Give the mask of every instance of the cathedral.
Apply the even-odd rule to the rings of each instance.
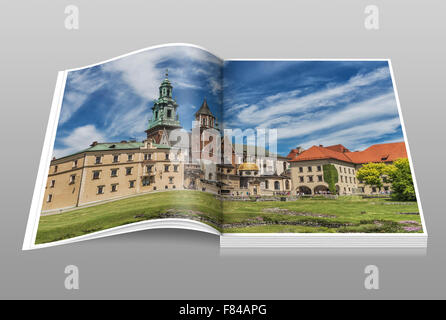
[[[243,197],[284,194],[289,194],[292,190],[287,158],[263,151],[260,157],[248,155],[246,146],[242,146],[242,152],[236,153],[230,141],[221,136],[218,120],[212,112],[205,97],[201,106],[196,112],[192,132],[187,133],[190,141],[194,141],[193,132],[197,132],[199,137],[198,144],[191,143],[187,148],[174,146],[169,139],[172,130],[182,129],[178,113],[179,105],[173,97],[173,88],[166,70],[165,78],[159,87],[159,98],[154,101],[144,141],[94,142],[86,149],[51,161],[49,168],[42,207],[42,213],[57,212],[76,207],[95,204],[110,200],[124,198],[139,194],[154,192],[190,189],[233,197]],[[222,151],[225,143],[231,146],[232,154],[229,161],[209,161],[221,156],[218,150],[213,149],[212,138],[205,138],[205,132],[214,132],[214,138],[219,136]]]

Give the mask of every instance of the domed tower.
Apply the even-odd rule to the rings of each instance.
[[[155,100],[152,109],[152,117],[149,121],[148,128],[145,132],[147,133],[147,139],[159,144],[163,141],[163,145],[166,143],[166,139],[170,131],[174,129],[181,128],[179,117],[177,113],[178,104],[176,102],[172,97],[172,90],[173,88],[168,78],[168,70],[166,70],[165,77],[159,88],[159,98]]]

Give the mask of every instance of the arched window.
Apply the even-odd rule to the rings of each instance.
[[[274,184],[274,189],[276,190],[280,190],[280,185],[279,181],[275,181]]]
[[[290,185],[289,180],[286,180],[285,186],[286,184],[286,189],[289,190],[290,189]]]

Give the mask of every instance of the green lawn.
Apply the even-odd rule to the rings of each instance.
[[[75,210],[59,214],[41,217],[37,234],[36,244],[50,242],[74,237],[118,226],[150,219],[164,217],[160,215],[170,212],[180,217],[199,217],[203,219],[202,221],[218,228],[218,226],[210,221],[221,223],[221,202],[215,199],[212,194],[195,191],[169,191],[142,195],[85,208]]]
[[[365,232],[370,233],[381,232],[420,232],[421,222],[419,215],[405,215],[399,213],[414,213],[419,211],[416,202],[396,203],[383,199],[363,199],[359,197],[341,197],[335,200],[319,199],[302,199],[295,201],[284,202],[276,201],[272,202],[230,201],[219,202],[214,195],[197,191],[170,191],[143,195],[53,215],[41,217],[37,235],[36,244],[50,242],[74,237],[118,226],[155,218],[181,217],[199,220],[221,230],[222,218],[220,214],[223,206],[224,212],[224,232],[233,233],[237,232],[252,233],[274,233],[279,232],[294,233]]]
[[[407,215],[399,213],[419,213],[417,202],[396,203],[386,199],[363,199],[359,197],[351,196],[349,197],[341,197],[335,200],[323,199],[304,199],[287,202],[241,202],[227,201],[223,203],[224,213],[225,232],[230,233],[239,232],[248,233],[271,232],[298,232],[302,233],[311,232],[377,232],[381,233],[386,232],[421,232],[421,220],[419,215]]]

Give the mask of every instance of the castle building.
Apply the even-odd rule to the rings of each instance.
[[[208,160],[204,153],[210,156],[217,152],[209,145],[214,137],[204,138],[205,130],[214,129],[214,134],[221,135],[217,120],[205,99],[195,115],[195,125],[198,125],[200,134],[198,155],[191,158],[192,148],[186,150],[170,145],[169,136],[172,130],[182,128],[177,111],[178,105],[173,96],[173,88],[166,71],[165,78],[159,86],[159,98],[154,101],[144,141],[94,142],[86,149],[51,161],[48,174],[42,208],[42,213],[56,212],[66,209],[118,199],[149,192],[189,189],[236,196],[271,195],[288,193],[292,191],[290,172],[286,158],[271,153],[267,150],[256,150],[256,155],[247,155],[247,145],[242,146],[243,153],[237,154],[232,146],[231,160],[217,163]],[[232,144],[224,136],[221,140],[221,151],[223,151],[225,142]]]
[[[356,178],[357,171],[366,163],[383,163],[390,164],[394,161],[401,158],[407,158],[407,154],[404,141],[395,143],[375,144],[364,150],[352,152],[342,145],[335,145],[325,147],[321,145],[312,147],[306,150],[299,147],[290,151],[287,157],[289,159],[293,189],[293,193],[306,194],[310,195],[313,194],[329,193],[329,187],[324,178],[324,166],[329,165],[333,165],[336,169],[338,173],[338,180],[335,186],[337,194],[345,195],[358,194],[372,194],[382,192],[389,193],[391,186],[389,182],[384,181],[382,189],[366,185]]]
[[[133,141],[126,141],[103,143],[94,142],[86,149],[71,155],[51,160],[42,208],[43,213],[101,202],[107,200],[120,198],[147,192],[175,190],[184,189],[184,170],[185,156],[181,149],[176,149],[170,146],[168,139],[168,133],[174,129],[181,128],[177,111],[178,105],[172,97],[172,87],[166,73],[166,77],[161,84],[159,90],[159,97],[154,103],[152,109],[153,113],[148,125],[147,134],[147,139],[141,142]]]

